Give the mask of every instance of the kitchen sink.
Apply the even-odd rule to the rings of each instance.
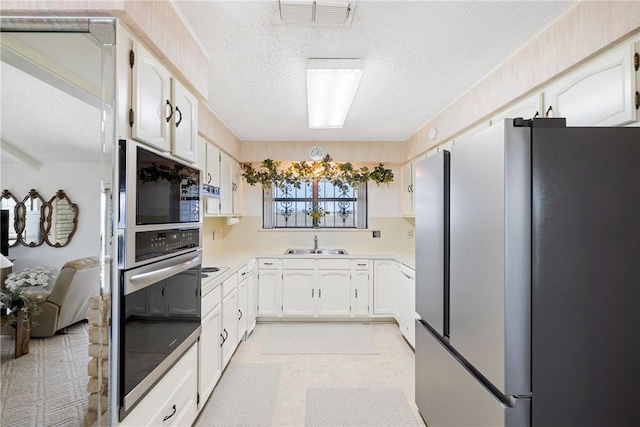
[[[310,249],[288,249],[284,254],[299,255],[349,255],[344,249],[316,249],[318,250]]]

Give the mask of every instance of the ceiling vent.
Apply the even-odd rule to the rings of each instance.
[[[278,0],[277,22],[283,24],[294,24],[316,26],[329,26],[348,27],[351,23],[356,0],[347,1],[333,0],[303,1],[305,0]]]

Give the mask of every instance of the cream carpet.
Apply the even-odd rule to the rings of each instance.
[[[230,364],[227,368],[193,427],[226,426],[271,426],[279,390],[281,373],[281,364]]]
[[[420,426],[402,390],[398,388],[307,388],[306,395],[306,412],[305,426],[310,427],[372,427],[376,426],[385,427],[391,427]]]
[[[369,331],[363,324],[349,323],[284,323],[271,325],[269,336],[264,345],[262,354],[269,355],[301,354],[372,355],[378,354],[371,338]]]
[[[46,338],[34,338],[30,340],[30,353],[17,359],[13,359],[14,338],[9,335],[0,335],[1,355],[1,413],[0,426],[82,426],[88,406],[88,397],[87,386],[89,379],[87,372],[87,366],[90,359],[88,355],[88,327],[86,323],[80,323],[67,328],[68,333]]]

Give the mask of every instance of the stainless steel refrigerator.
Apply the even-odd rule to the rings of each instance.
[[[428,427],[451,426],[640,426],[640,128],[610,128],[566,127],[564,119],[508,119],[418,163],[416,171],[416,310],[423,319],[416,324],[416,403]]]

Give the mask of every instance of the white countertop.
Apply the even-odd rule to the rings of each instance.
[[[413,252],[409,253],[397,253],[373,252],[369,249],[365,248],[339,248],[347,250],[347,255],[284,255],[288,247],[283,247],[259,253],[248,250],[242,250],[232,251],[226,250],[220,253],[212,254],[208,254],[203,257],[203,267],[220,267],[222,271],[214,273],[207,273],[208,277],[204,278],[202,282],[202,294],[205,295],[223,281],[235,273],[250,260],[256,258],[320,258],[324,259],[328,258],[367,259],[393,259],[406,265],[411,268],[415,268],[415,255]]]

